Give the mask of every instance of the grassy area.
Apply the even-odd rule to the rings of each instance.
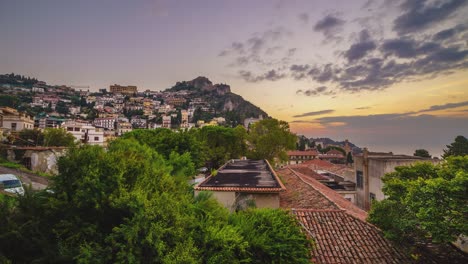
[[[7,167],[5,168],[19,169],[23,167],[21,164],[19,164],[12,162],[2,162],[1,164],[0,162],[0,166]]]
[[[7,167],[5,168],[17,169],[27,173],[32,173],[38,175],[42,177],[49,178],[53,177],[54,175],[47,173],[36,171],[32,171],[28,169],[23,165],[18,163],[8,161],[4,159],[0,158],[0,166]]]

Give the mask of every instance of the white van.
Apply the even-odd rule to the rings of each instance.
[[[11,174],[0,174],[0,189],[1,189],[7,192],[22,195],[24,195],[24,189],[20,180],[15,175]]]

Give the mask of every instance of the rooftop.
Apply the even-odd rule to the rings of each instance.
[[[231,160],[219,169],[216,175],[211,175],[197,186],[196,185],[195,190],[227,191],[264,192],[279,192],[284,190],[284,187],[267,161],[263,160]]]
[[[411,259],[406,256],[403,251],[384,238],[382,232],[376,227],[366,222],[356,218],[347,213],[343,210],[335,210],[293,209],[292,211],[307,233],[313,237],[316,243],[312,251],[313,263],[412,263]]]
[[[322,209],[339,209],[343,210],[354,217],[363,221],[366,221],[367,213],[335,191],[310,176],[301,173],[296,171],[292,168],[286,168],[277,171],[284,181],[288,190],[280,195],[280,203],[281,207],[286,208]]]

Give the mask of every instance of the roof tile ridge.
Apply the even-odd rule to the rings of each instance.
[[[326,194],[314,186],[309,182],[305,181],[299,174],[302,174],[300,173],[299,173],[290,168],[288,168],[293,174],[297,176],[300,180],[314,189],[320,193],[328,200],[340,209],[345,211],[347,214],[352,215],[349,211],[338,204]],[[353,218],[354,217],[364,222],[366,222],[365,219],[362,219],[355,217],[353,214]],[[362,211],[366,213],[366,212],[362,210]],[[334,190],[329,189],[332,191]],[[354,212],[352,213],[354,214]]]

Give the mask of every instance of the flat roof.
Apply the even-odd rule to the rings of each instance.
[[[263,160],[231,160],[221,167],[215,176],[211,175],[197,186],[196,185],[195,190],[227,191],[262,192],[276,192],[283,191],[285,188],[267,161]]]

